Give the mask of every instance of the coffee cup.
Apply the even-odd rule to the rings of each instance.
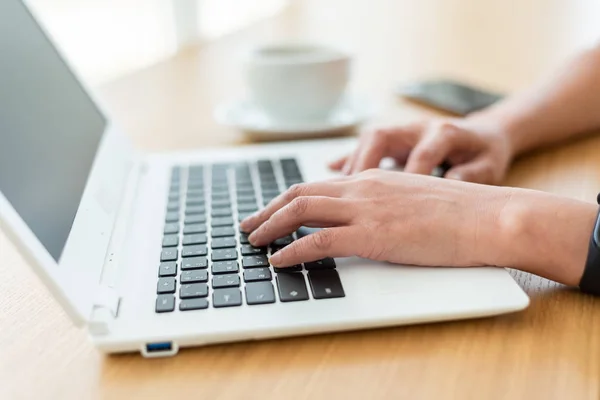
[[[291,122],[326,119],[343,97],[349,79],[351,59],[347,53],[328,46],[311,44],[283,43],[262,46],[254,49],[246,57],[245,72],[251,99],[267,116],[276,121]]]

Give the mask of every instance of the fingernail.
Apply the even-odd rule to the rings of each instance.
[[[257,217],[259,212],[256,212],[252,214],[244,219],[240,224],[240,225],[242,228],[246,227]]]
[[[269,259],[269,263],[275,267],[277,267],[281,261],[281,253],[280,255],[281,250],[273,254]]]
[[[249,236],[248,239],[252,244],[255,242],[257,235],[256,236],[257,231],[252,232]]]

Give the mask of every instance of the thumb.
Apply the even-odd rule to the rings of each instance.
[[[498,183],[500,175],[491,161],[487,158],[477,158],[474,160],[464,164],[460,164],[451,168],[446,172],[445,177],[451,179],[484,184],[494,184]]]

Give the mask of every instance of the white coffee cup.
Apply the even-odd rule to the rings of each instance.
[[[342,98],[349,79],[351,59],[347,53],[327,46],[308,44],[286,43],[263,46],[255,49],[249,53],[246,59],[245,72],[251,98],[270,118],[280,121],[290,121],[322,120],[330,114]]]

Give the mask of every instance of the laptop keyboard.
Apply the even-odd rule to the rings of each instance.
[[[158,273],[157,292],[155,311],[159,313],[217,308],[242,306],[245,302],[249,306],[344,297],[344,290],[333,259],[329,258],[287,268],[274,268],[267,262],[270,255],[306,234],[306,229],[276,240],[268,246],[257,248],[249,244],[247,234],[240,231],[239,222],[267,204],[289,186],[302,182],[302,176],[295,159],[283,159],[221,164],[208,164],[172,168]]]

